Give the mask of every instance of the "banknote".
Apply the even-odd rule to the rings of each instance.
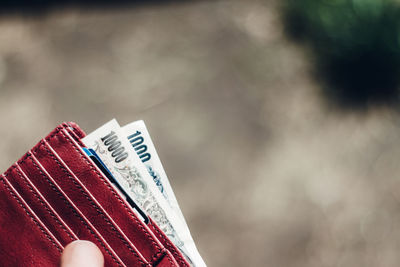
[[[179,205],[162,164],[145,124],[142,120],[138,120],[122,127],[123,130],[132,147],[146,167],[148,172],[153,179],[154,182],[170,206],[180,218],[184,227],[180,231],[184,231],[186,236],[190,236],[192,240],[191,234]]]
[[[124,190],[147,215],[151,217],[162,230],[181,251],[193,266],[206,266],[203,260],[198,252],[190,235],[187,234],[186,228],[179,216],[175,213],[153,181],[146,168],[132,147],[115,118],[88,135],[82,140],[85,145],[95,151]]]
[[[170,206],[185,224],[186,226],[186,222],[183,215],[171,186],[169,180],[158,155],[149,133],[144,122],[140,120],[131,123],[122,127],[131,145],[143,163],[146,167],[148,172],[164,197],[168,202]]]

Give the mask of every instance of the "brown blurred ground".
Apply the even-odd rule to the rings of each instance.
[[[70,9],[50,12],[38,17],[0,16],[0,137],[0,166],[2,171],[60,122],[73,120],[89,132],[115,116],[123,124],[139,119],[145,120],[153,138],[199,249],[209,266],[375,266],[398,266],[400,262],[400,163],[399,114],[387,108],[371,109],[367,113],[343,112],[331,106],[322,98],[310,72],[312,65],[303,49],[285,38],[275,1],[238,1],[230,0],[115,8],[111,10]]]

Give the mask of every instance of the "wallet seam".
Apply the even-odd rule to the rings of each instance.
[[[43,228],[37,220],[25,206],[18,197],[12,190],[9,185],[5,182],[5,178],[2,174],[0,177],[0,179],[5,187],[10,194],[17,202],[23,209],[25,212],[32,220],[35,224],[46,237],[56,248],[61,254],[62,250],[62,247],[61,247],[57,244],[55,239],[50,236],[46,231],[47,230]]]
[[[79,145],[84,146],[83,142],[81,141],[82,135],[82,134],[86,135],[83,131],[82,129],[77,129],[76,124],[72,122],[66,122],[62,124],[63,128],[64,129],[68,131],[68,133],[72,134],[74,139]]]
[[[181,266],[188,266],[186,262],[183,260],[181,255],[177,253],[176,249],[175,248],[171,249],[171,247],[169,251],[174,255],[179,258],[179,263],[183,265]],[[159,236],[158,237],[163,239],[165,243],[166,241],[167,245],[169,240],[167,240],[163,234],[162,234],[158,228],[159,227],[153,227],[155,226],[151,225],[154,230],[156,231]]]
[[[158,261],[155,266],[157,266],[165,259],[163,258],[167,258],[167,259],[171,265],[172,266],[176,266],[176,262],[175,264],[173,258],[171,258],[171,254],[167,252],[169,251],[166,249],[164,249],[164,253],[162,258],[159,259],[159,263]]]
[[[78,190],[81,192],[90,203],[90,204],[111,228],[111,229],[118,237],[128,249],[131,252],[135,255],[138,260],[138,261],[144,265],[148,264],[142,260],[137,251],[134,250],[115,227],[110,220],[109,220],[101,209],[85,191],[85,190],[71,175],[69,170],[67,170],[49,149],[46,144],[47,143],[41,142],[40,146],[41,146],[45,149],[47,153],[56,163],[70,179]]]
[[[110,190],[112,193],[118,200],[123,206],[128,213],[137,223],[140,229],[151,241],[154,245],[158,251],[153,257],[153,261],[156,261],[162,254],[162,248],[156,243],[154,239],[145,229],[142,225],[140,220],[135,216],[134,216],[132,212],[121,199],[120,197],[111,186],[111,185],[106,182],[104,178],[92,165],[88,160],[83,154],[70,139],[63,131],[63,127],[58,127],[53,135],[47,137],[46,139],[50,140],[51,139],[60,132],[66,139],[74,148],[81,156],[82,159],[87,163],[88,163],[90,170],[93,171]]]
[[[31,192],[50,215],[70,238],[71,238],[71,241],[76,240],[66,228],[60,220],[61,219],[57,218],[56,214],[50,210],[48,206],[39,195],[36,191],[22,174],[22,170],[20,169],[19,165],[14,165],[3,175],[6,177],[11,170],[15,169],[18,175],[24,182],[28,187]]]
[[[48,183],[53,191],[55,191],[57,194],[63,201],[66,205],[79,220],[83,223],[86,228],[92,235],[101,245],[105,250],[111,257],[119,266],[123,265],[118,261],[110,250],[105,246],[103,241],[101,239],[91,228],[85,221],[82,217],[62,194],[55,186],[53,183],[42,170],[33,159],[33,155],[27,155],[26,159],[29,158],[32,162],[35,168],[39,171],[43,178],[45,178]],[[22,162],[26,160],[24,158],[24,160]]]

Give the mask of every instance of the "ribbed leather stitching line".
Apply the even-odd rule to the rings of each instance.
[[[6,188],[7,190],[11,195],[18,203],[24,210],[25,212],[32,220],[38,227],[40,230],[55,247],[61,254],[62,249],[55,241],[46,231],[27,209],[21,201],[15,194],[6,182],[3,176],[0,176],[0,179]]]
[[[55,212],[51,211],[47,205],[42,199],[36,191],[22,174],[21,171],[18,166],[14,165],[3,175],[7,177],[11,171],[11,170],[15,169],[18,175],[24,182],[28,187],[31,192],[50,215],[57,223],[68,236],[71,240],[70,241],[76,240],[78,238],[73,236],[72,236],[70,232],[68,231],[64,225],[57,217],[54,213]]]
[[[43,178],[45,178],[51,187],[59,196],[67,206],[72,212],[84,225],[100,244],[111,257],[118,265],[119,266],[123,266],[114,256],[104,244],[101,240],[85,221],[71,205],[69,202],[56,187],[53,183],[30,156],[26,157],[30,159],[31,159],[33,164],[41,174]]]
[[[162,254],[163,253],[161,248],[154,240],[154,239],[146,230],[142,225],[142,223],[133,213],[126,205],[122,200],[119,194],[118,195],[108,182],[104,179],[103,175],[99,173],[88,160],[83,154],[79,148],[77,148],[75,144],[71,141],[69,137],[64,134],[61,127],[60,127],[56,130],[61,132],[61,133],[74,148],[81,156],[82,159],[88,164],[90,168],[103,182],[111,191],[112,193],[118,200],[123,206],[128,213],[135,221],[141,230],[151,241],[158,250],[157,254],[153,257],[153,261],[156,261]],[[48,137],[48,140],[54,137],[58,132]]]
[[[144,266],[148,265],[147,264],[147,263],[143,261],[136,251],[134,250],[124,238],[118,230],[113,226],[111,222],[106,216],[104,213],[85,191],[79,183],[73,178],[69,172],[53,154],[46,146],[47,145],[43,145],[43,147],[51,158],[52,158],[68,177],[78,189],[85,197],[90,203],[91,205],[110,227],[112,230],[118,237],[129,250],[129,251],[133,253],[142,264]]]
[[[172,267],[173,266],[175,265],[169,254],[168,253],[163,257],[167,257],[167,258],[170,263]]]

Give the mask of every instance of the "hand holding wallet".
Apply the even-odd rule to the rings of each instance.
[[[95,151],[85,146],[82,140],[87,135],[74,123],[63,123],[55,129],[8,169],[0,178],[0,266],[58,266],[61,252],[68,243],[78,239],[88,240],[96,244],[103,253],[106,266],[202,266],[204,262],[184,253],[181,247],[172,240],[158,226],[145,208],[128,192],[125,183],[118,179]],[[133,184],[131,191],[136,189]],[[129,142],[127,138],[123,143]]]

